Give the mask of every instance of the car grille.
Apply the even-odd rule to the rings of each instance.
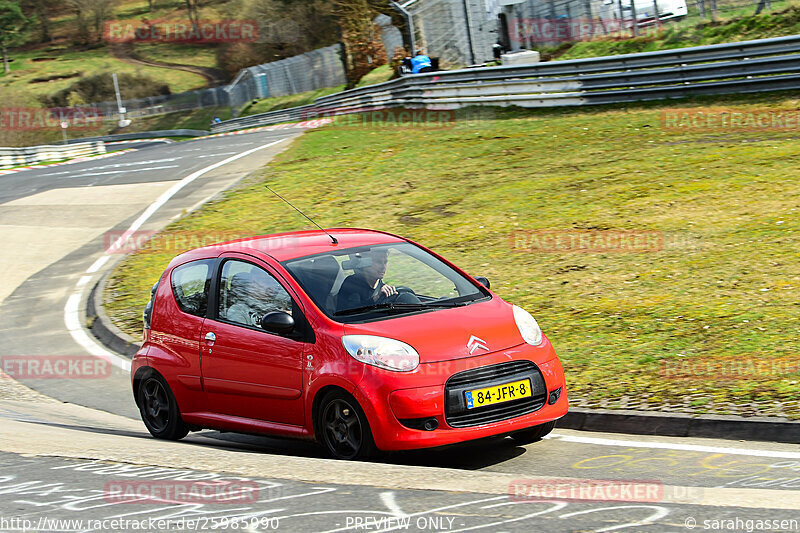
[[[455,374],[447,382],[445,388],[445,418],[450,427],[466,427],[482,425],[509,419],[531,413],[541,408],[546,403],[547,391],[543,377],[537,366],[529,361],[514,361],[495,365],[473,369]],[[527,398],[471,409],[466,407],[465,391],[498,385],[527,378],[530,378],[533,389],[533,395]]]

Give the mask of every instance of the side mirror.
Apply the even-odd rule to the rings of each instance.
[[[476,276],[475,279],[477,281],[486,288],[490,290],[490,284],[489,280],[485,277],[481,276]]]
[[[270,312],[261,319],[261,327],[266,331],[278,334],[286,334],[292,331],[295,327],[295,322],[292,316],[284,312]]]

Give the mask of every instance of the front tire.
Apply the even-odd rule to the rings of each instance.
[[[555,420],[550,422],[532,427],[525,430],[520,431],[510,434],[511,438],[519,444],[529,444],[540,440],[551,432],[555,428],[556,422]]]
[[[369,458],[377,452],[369,425],[366,416],[356,400],[342,391],[335,390],[326,394],[320,403],[318,413],[318,419],[319,439],[329,454],[336,459],[349,460],[356,460]]]
[[[141,382],[138,392],[138,401],[141,417],[146,427],[153,437],[168,440],[180,440],[188,434],[190,428],[182,421],[176,400],[164,378],[157,374],[152,374]]]

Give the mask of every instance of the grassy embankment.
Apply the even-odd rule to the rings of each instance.
[[[70,10],[61,15],[52,20],[53,43],[36,45],[30,44],[18,50],[11,50],[11,73],[6,75],[0,69],[0,84],[5,94],[25,95],[34,98],[41,95],[51,94],[69,86],[80,77],[105,72],[123,72],[145,74],[169,85],[173,93],[204,87],[204,79],[199,75],[184,71],[129,64],[114,57],[106,43],[90,48],[74,46],[70,41],[77,31],[77,18]],[[147,58],[165,61],[173,61],[200,66],[215,66],[214,50],[208,47],[169,43],[165,44],[139,44]],[[153,12],[148,14],[146,0],[125,0],[115,4],[111,20],[141,24],[142,16],[154,20],[161,18],[171,19],[186,18],[183,2],[174,1],[157,2]]]
[[[563,358],[574,405],[800,416],[796,346],[800,325],[800,216],[800,183],[796,180],[800,156],[797,131],[670,131],[662,128],[659,103],[628,107],[529,111],[485,109],[480,120],[460,121],[448,129],[332,126],[309,132],[263,171],[224,197],[168,227],[167,232],[264,234],[308,227],[262,189],[268,182],[323,225],[367,227],[403,234],[440,252],[474,274],[489,276],[498,295],[533,312]],[[664,236],[662,251],[626,253],[549,253],[511,248],[510,235],[519,230],[643,230]],[[109,313],[120,327],[138,337],[142,312],[152,284],[178,250],[150,250],[132,255],[115,270],[105,297]],[[797,95],[734,97],[723,102],[744,108],[799,109]],[[714,100],[698,100],[681,105],[710,106]]]
[[[640,37],[630,38],[629,34],[622,37],[613,38],[600,38],[584,42],[568,43],[554,47],[543,47],[537,48],[545,59],[557,59],[561,60],[671,49],[792,35],[800,33],[800,0],[791,0],[773,4],[773,12],[753,16],[754,7],[741,8],[736,10],[723,12],[721,19],[715,22],[701,20],[699,16],[691,16],[683,21],[665,23],[661,31],[657,31],[654,27],[642,28]]]

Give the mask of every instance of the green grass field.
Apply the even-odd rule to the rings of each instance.
[[[486,275],[499,295],[532,311],[564,360],[573,405],[800,416],[796,339],[800,331],[800,200],[798,131],[760,131],[672,131],[662,127],[663,106],[651,105],[585,109],[465,111],[448,127],[416,127],[335,125],[308,132],[261,173],[217,201],[173,224],[165,231],[202,234],[261,234],[305,228],[309,225],[265,192],[262,184],[268,183],[324,226],[368,227],[402,234],[438,251],[475,275]],[[120,327],[138,337],[149,289],[178,250],[149,249],[128,257],[114,272],[105,295],[109,313]],[[545,252],[521,231],[592,232],[646,231],[662,240],[658,251]],[[723,105],[744,109],[799,110],[797,94],[728,98]],[[722,103],[707,99],[680,105],[707,110]]]
[[[0,68],[0,89],[4,94],[27,98],[51,94],[67,87],[83,76],[90,76],[101,72],[134,73],[146,74],[169,85],[172,92],[176,93],[204,87],[207,81],[200,75],[175,69],[154,67],[130,64],[115,58],[106,44],[89,49],[73,46],[69,43],[76,30],[76,19],[74,13],[66,12],[51,21],[54,43],[31,46],[9,51],[11,72],[7,75]],[[185,3],[179,0],[162,0],[155,2],[154,11],[148,13],[147,0],[122,0],[116,3],[110,20],[137,23],[144,17],[153,20],[174,20],[186,18]],[[140,44],[135,48],[146,58],[192,65],[214,67],[216,63],[214,48],[205,46],[194,46],[182,44]],[[211,19],[220,16],[216,4],[202,7],[203,18]]]
[[[119,131],[123,133],[178,129],[186,129],[209,130],[213,117],[218,116],[222,121],[231,118],[229,107],[219,107],[217,108],[206,108],[187,111],[134,119],[131,125]]]
[[[137,54],[146,59],[154,60],[163,62],[202,67],[216,68],[216,49],[211,46],[196,44],[162,43],[137,43],[134,48]]]
[[[346,87],[344,85],[334,87],[326,88],[290,95],[265,98],[259,100],[244,107],[240,112],[240,116],[250,115],[301,106],[313,103],[316,98],[343,91]]]
[[[166,69],[128,64],[111,56],[105,48],[90,50],[78,50],[61,47],[53,47],[45,50],[14,52],[11,72],[7,75],[0,74],[0,85],[4,92],[39,95],[52,94],[71,85],[82,77],[104,72],[131,73],[145,74],[169,85],[172,92],[176,93],[204,87],[206,82],[203,77],[195,74],[174,69]],[[63,75],[64,79],[47,79]]]

